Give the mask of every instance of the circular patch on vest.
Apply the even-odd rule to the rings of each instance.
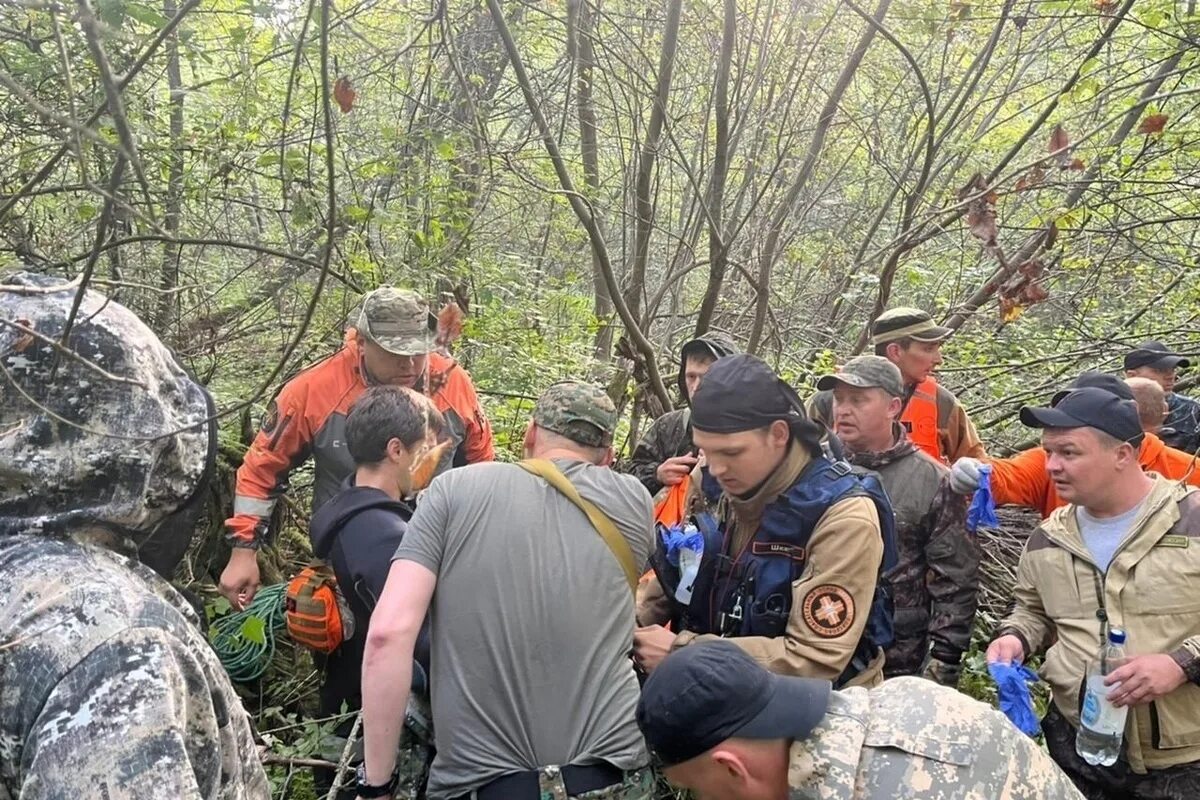
[[[848,591],[838,585],[826,584],[810,590],[802,602],[802,612],[804,621],[814,633],[824,638],[833,638],[843,635],[853,624],[855,615],[853,598]]]

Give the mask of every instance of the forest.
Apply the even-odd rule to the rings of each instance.
[[[1021,404],[1043,400],[1084,368],[1114,371],[1132,345],[1150,337],[1194,356],[1200,324],[1200,10],[1192,0],[463,0],[0,0],[0,276],[22,269],[51,274],[106,293],[136,311],[213,393],[221,416],[221,460],[207,525],[175,578],[204,599],[211,621],[229,611],[213,587],[228,554],[221,532],[236,468],[274,393],[289,376],[338,349],[359,296],[381,284],[417,288],[436,308],[453,300],[466,314],[453,356],[470,371],[496,431],[499,458],[516,459],[533,398],[554,379],[586,377],[604,384],[623,413],[617,448],[626,456],[650,420],[676,404],[677,346],[698,333],[719,329],[771,364],[806,397],[832,365],[867,348],[869,323],[889,306],[918,305],[953,330],[939,374],[970,412],[990,452],[1002,455],[1031,442],[1014,419]],[[322,743],[331,723],[306,714],[319,678],[307,655],[252,619],[239,637],[269,662],[265,675],[240,686],[265,741],[276,797],[309,797],[307,760],[338,760]],[[306,478],[301,470],[279,515],[263,583],[279,583],[308,560]],[[977,662],[978,696],[989,693]]]

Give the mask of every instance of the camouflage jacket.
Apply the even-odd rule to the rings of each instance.
[[[939,800],[1082,800],[1083,796],[1033,739],[1025,736],[999,712],[956,691],[916,678],[897,678],[872,689],[857,687],[833,693],[824,719],[807,739],[792,744],[789,777],[789,800],[888,800],[899,797],[935,798]]]
[[[979,578],[979,548],[965,528],[966,498],[954,494],[948,484],[948,469],[917,449],[897,427],[897,444],[882,453],[850,454],[852,465],[877,472],[895,510],[899,564],[884,577],[892,589],[895,608],[894,621],[896,640],[886,653],[885,676],[916,674],[928,654],[945,663],[956,664],[969,645],[972,625],[976,609]]]
[[[663,487],[656,474],[658,466],[669,458],[687,454],[692,448],[690,428],[690,409],[685,408],[667,412],[655,419],[637,444],[631,459],[628,471],[633,475],[645,486],[652,496],[656,495]]]
[[[146,567],[100,548],[42,536],[13,535],[0,537],[0,675],[0,800],[101,799],[267,800],[270,790],[256,751],[247,714],[183,598]]]
[[[1191,398],[1174,393],[1166,395],[1168,413],[1159,436],[1167,446],[1192,454],[1200,447],[1200,403]]]

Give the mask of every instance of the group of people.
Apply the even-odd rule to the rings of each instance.
[[[764,363],[717,333],[686,342],[679,355],[680,408],[655,420],[625,465],[615,466],[616,407],[602,388],[580,381],[554,383],[536,399],[517,463],[495,462],[490,427],[465,369],[436,347],[428,305],[415,292],[383,287],[363,298],[342,349],[284,385],[240,466],[221,592],[239,609],[258,591],[257,550],[269,540],[273,508],[295,469],[313,457],[313,554],[329,563],[348,614],[345,642],[323,659],[322,714],[362,709],[362,759],[350,790],[359,797],[652,799],[652,764],[700,798],[1148,798],[1200,796],[1200,599],[1200,503],[1195,492],[1200,405],[1172,391],[1185,358],[1149,341],[1126,356],[1126,379],[1086,372],[1020,421],[1042,432],[1042,445],[1007,459],[989,458],[967,413],[934,375],[949,331],[915,308],[892,309],[872,323],[874,354],[851,358],[822,380],[808,404]],[[20,274],[0,288],[0,364],[0,577],[10,589],[0,601],[0,797],[267,798],[250,722],[186,600],[143,562],[167,576],[187,545],[216,451],[215,414],[210,397],[131,311],[91,290],[76,315],[73,286]],[[988,660],[1019,663],[1040,655],[1053,703],[1043,723],[1048,754],[998,712],[955,691],[975,616],[981,552],[965,521],[969,498],[986,478],[996,501],[1038,509],[1044,518],[1021,558],[1013,608],[988,648]],[[1127,630],[1133,658],[1109,676],[1113,703],[1131,708],[1121,757],[1111,768],[1088,765],[1075,754],[1081,684],[1110,624]],[[412,756],[405,726],[417,696],[432,708],[432,764]]]

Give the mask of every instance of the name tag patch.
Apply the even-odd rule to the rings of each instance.
[[[806,547],[780,542],[752,542],[752,554],[757,555],[784,556],[796,561],[806,561]]]
[[[1181,535],[1167,535],[1161,538],[1156,546],[1163,547],[1185,548],[1189,547],[1189,537]]]

